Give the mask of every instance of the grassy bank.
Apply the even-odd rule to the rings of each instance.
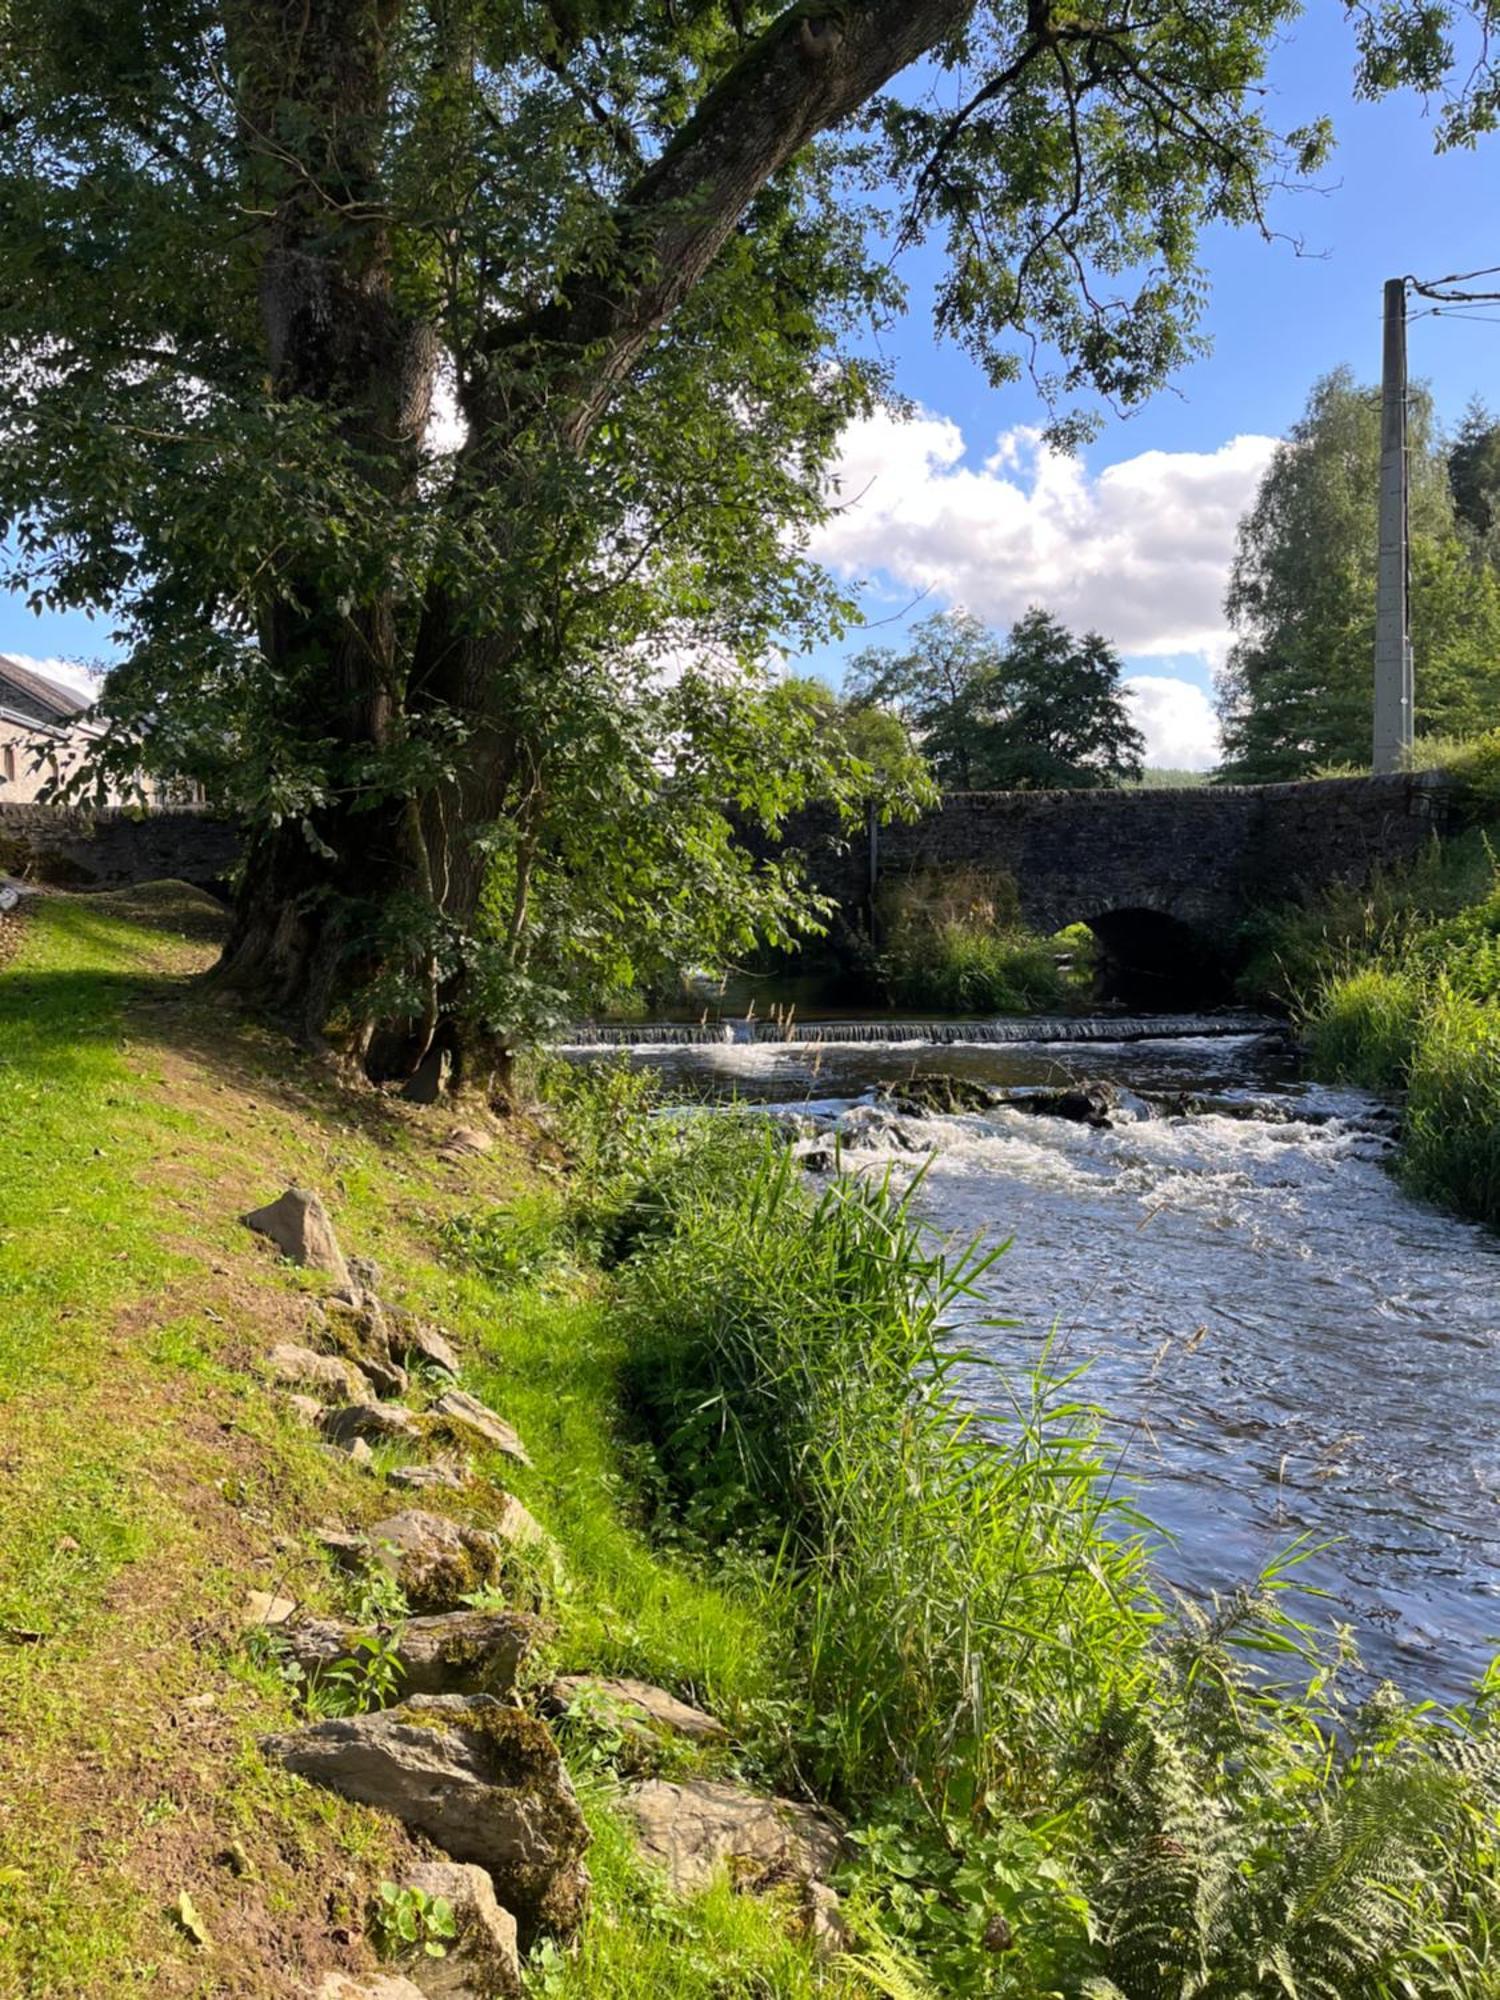
[[[1500,732],[1466,746],[1446,746],[1446,761],[1460,789],[1459,829],[1406,868],[1388,871],[1356,889],[1340,885],[1310,903],[1272,913],[1260,922],[1245,985],[1249,996],[1274,999],[1291,1008],[1307,1035],[1314,1069],[1322,1077],[1401,1097],[1404,1104],[1399,1170],[1412,1191],[1474,1219],[1500,1227],[1500,863]]]
[[[259,1382],[258,1356],[297,1327],[318,1282],[280,1263],[234,1219],[291,1179],[322,1189],[347,1248],[379,1259],[385,1295],[442,1320],[461,1345],[467,1385],[516,1423],[535,1463],[505,1478],[562,1548],[541,1590],[550,1636],[536,1671],[631,1672],[714,1708],[731,1731],[724,1749],[654,1749],[644,1766],[715,1773],[837,1807],[849,1820],[845,1953],[816,1957],[790,1888],[675,1899],[636,1861],[615,1805],[642,1747],[584,1711],[562,1734],[594,1831],[595,1903],[577,1954],[539,1951],[528,1990],[569,2000],[873,2000],[879,1995],[1125,1998],[1496,1995],[1495,1760],[1487,1713],[1443,1718],[1389,1696],[1355,1710],[1334,1667],[1307,1669],[1280,1577],[1201,1615],[1164,1603],[1142,1561],[1113,1461],[1075,1382],[1013,1382],[954,1351],[951,1308],[989,1282],[983,1259],[936,1250],[897,1191],[840,1179],[817,1193],[753,1119],[655,1120],[627,1072],[554,1079],[541,1124],[513,1117],[484,1158],[446,1158],[447,1120],[338,1083],[192,983],[213,948],[204,902],[170,889],[135,899],[52,899],[33,910],[0,989],[0,1360],[8,1505],[0,1519],[0,1992],[32,1996],[305,1995],[328,1965],[368,1966],[370,1902],[410,1849],[393,1823],[270,1771],[255,1744],[295,1714],[298,1694],[239,1630],[246,1588],[289,1588],[312,1608],[356,1609],[316,1541],[320,1523],[363,1524],[392,1506],[381,1479],[330,1455]],[[1268,1654],[1295,1695],[1255,1678],[1245,1661]],[[207,1942],[173,1915],[187,1890]]]

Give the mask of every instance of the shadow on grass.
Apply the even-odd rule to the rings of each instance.
[[[0,970],[0,1071],[21,1069],[38,1088],[60,1088],[84,1072],[99,1049],[120,1046],[155,1047],[195,1062],[231,1089],[254,1094],[271,1107],[330,1115],[377,1143],[391,1143],[405,1128],[401,1115],[375,1090],[362,1091],[269,1019],[259,1018],[213,980],[214,954],[227,926],[224,906],[186,884],[166,882],[114,892],[49,896],[27,911],[26,930],[40,925],[45,935],[22,943],[19,958]]]

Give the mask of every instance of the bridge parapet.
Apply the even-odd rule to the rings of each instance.
[[[1312,891],[1335,880],[1361,882],[1378,867],[1410,859],[1448,822],[1451,790],[1439,772],[1242,787],[946,794],[939,808],[910,823],[847,836],[827,811],[803,814],[787,828],[786,845],[806,852],[813,879],[852,919],[864,923],[874,892],[915,877],[968,867],[1006,872],[1015,881],[1022,918],[1040,932],[1128,910],[1145,910],[1180,921],[1208,939],[1226,939],[1254,906]]]

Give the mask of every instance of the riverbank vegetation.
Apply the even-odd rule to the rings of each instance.
[[[1082,1008],[1090,991],[1094,968],[1093,938],[1086,926],[1076,925],[1048,939],[1029,931],[1021,919],[1014,880],[1002,870],[972,868],[924,871],[888,887],[881,908],[881,948],[876,975],[890,1004],[902,1008],[961,1014],[1059,1013]]]
[[[1336,885],[1307,904],[1276,912],[1257,929],[1245,990],[1287,1004],[1307,1034],[1314,1070],[1325,1078],[1400,1097],[1403,1107],[1399,1168],[1408,1187],[1465,1215],[1500,1227],[1500,740],[1500,730],[1462,743],[1445,743],[1433,752],[1458,789],[1460,829],[1404,868],[1382,871],[1360,888]]]
[[[965,1356],[950,1329],[995,1283],[991,1258],[929,1242],[899,1189],[839,1177],[818,1187],[754,1116],[653,1117],[645,1085],[624,1070],[554,1071],[535,1119],[514,1117],[489,1156],[444,1159],[445,1120],[334,1080],[195,986],[215,923],[206,901],[175,891],[34,905],[0,992],[5,1112],[24,1142],[3,1152],[7,1476],[21,1497],[0,1540],[8,1809],[0,1825],[0,1987],[49,1999],[302,1993],[328,1963],[354,1964],[380,1888],[411,1854],[394,1823],[267,1769],[256,1743],[296,1714],[297,1690],[239,1630],[245,1588],[286,1588],[315,1609],[358,1610],[318,1534],[390,1508],[379,1477],[319,1445],[261,1382],[257,1357],[318,1295],[310,1279],[263,1255],[234,1218],[285,1174],[325,1185],[340,1231],[379,1258],[386,1294],[443,1319],[468,1357],[464,1380],[522,1430],[535,1463],[504,1474],[559,1547],[549,1573],[528,1579],[549,1627],[537,1672],[633,1673],[714,1708],[731,1732],[725,1748],[649,1750],[584,1706],[560,1732],[593,1832],[594,1905],[576,1954],[542,1943],[527,1966],[527,1992],[570,2000],[832,2000],[1309,1994],[1355,2000],[1494,1992],[1496,1775],[1488,1705],[1443,1717],[1384,1693],[1365,1706],[1289,1614],[1291,1569],[1201,1612],[1172,1604],[1152,1579],[1117,1449],[1059,1354],[1037,1379]],[[673,1896],[637,1857],[619,1808],[624,1784],[653,1766],[678,1777],[704,1770],[838,1808],[848,1828],[841,1948],[820,1957],[787,1890]]]

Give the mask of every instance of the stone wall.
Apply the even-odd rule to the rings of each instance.
[[[1314,890],[1332,880],[1363,881],[1377,864],[1410,859],[1446,821],[1449,794],[1439,774],[1401,775],[1251,787],[953,794],[913,825],[882,827],[876,832],[874,877],[881,891],[923,872],[973,867],[1008,872],[1017,884],[1022,917],[1040,932],[1122,911],[1143,909],[1176,919],[1207,938],[1225,939],[1252,906]],[[839,834],[830,815],[810,812],[792,823],[786,843],[807,853],[813,878],[853,922],[864,923],[870,900],[871,858],[867,833]]]
[[[1123,911],[1145,910],[1176,919],[1208,940],[1225,939],[1255,904],[1289,898],[1337,879],[1363,881],[1377,864],[1407,860],[1446,822],[1449,794],[1440,774],[1421,774],[1253,787],[1143,791],[952,794],[914,825],[879,828],[875,836],[875,881],[884,889],[922,872],[970,866],[1007,871],[1016,881],[1024,921],[1041,932]],[[172,877],[204,885],[221,883],[238,858],[242,839],[235,826],[200,809],[70,811],[38,805],[0,803],[0,869],[64,886],[111,886]],[[862,928],[870,905],[871,857],[867,833],[841,834],[828,813],[808,813],[791,823],[786,843],[807,853],[814,880]]]
[[[59,887],[113,887],[162,879],[181,879],[203,887],[221,883],[239,858],[242,836],[234,825],[199,808],[162,809],[148,813],[112,808],[89,812],[35,804],[0,803],[0,870]]]

